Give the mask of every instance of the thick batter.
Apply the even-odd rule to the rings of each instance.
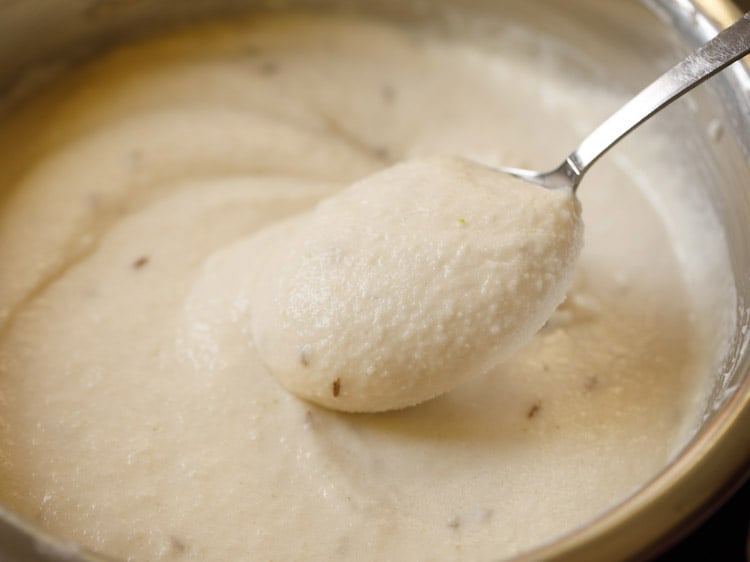
[[[625,145],[593,170],[580,191],[588,234],[568,299],[531,343],[503,364],[436,399],[402,411],[371,415],[340,415],[292,396],[266,370],[252,344],[251,324],[236,321],[248,303],[233,300],[216,264],[232,245],[397,161],[453,154],[489,164],[547,168],[621,101],[614,95],[567,81],[555,49],[537,49],[516,31],[512,44],[481,45],[439,34],[355,19],[289,16],[193,29],[117,51],[75,72],[13,115],[0,126],[0,179],[7,194],[0,208],[0,492],[3,502],[43,528],[107,554],[134,560],[490,560],[533,547],[575,527],[626,497],[665,466],[699,423],[718,349],[705,320],[718,302],[712,280],[728,278],[720,236],[710,236],[712,217],[700,216],[679,196],[679,175],[671,172],[668,146],[642,132],[638,143],[665,159],[644,162],[636,146]],[[680,243],[700,220],[703,251],[691,254]],[[668,178],[663,184],[637,186],[628,171],[633,160],[646,170],[639,178]],[[457,216],[452,228],[470,227],[475,217]],[[309,361],[301,348],[294,359]]]
[[[209,262],[191,303],[199,309],[204,301],[220,309],[208,312],[217,331],[240,330],[251,323],[254,346],[266,366],[290,390],[302,398],[342,411],[375,412],[411,406],[446,392],[493,367],[525,345],[547,321],[566,296],[582,243],[581,209],[571,189],[547,190],[467,159],[442,157],[405,162],[368,177],[318,204],[313,210],[238,243]],[[217,303],[212,295],[223,292],[225,300]]]

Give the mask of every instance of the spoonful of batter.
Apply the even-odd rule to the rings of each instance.
[[[283,235],[274,237],[250,293],[251,335],[262,361],[286,388],[300,397],[334,409],[353,412],[371,412],[408,407],[448,391],[467,379],[485,371],[521,347],[541,328],[565,297],[582,244],[583,228],[575,190],[588,168],[621,138],[666,105],[750,51],[750,13],[708,42],[637,95],[591,134],[560,166],[548,174],[515,169],[501,171],[461,158],[434,158],[403,163],[361,180],[288,224]]]

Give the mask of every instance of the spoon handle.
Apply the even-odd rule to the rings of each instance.
[[[652,115],[699,84],[750,52],[750,11],[743,17],[710,40],[653,82],[627,103],[592,132],[567,159],[564,165],[572,168],[567,172],[578,181],[591,165],[624,136]]]

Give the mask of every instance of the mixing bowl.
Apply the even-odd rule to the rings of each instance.
[[[353,11],[407,20],[431,18],[442,25],[465,26],[467,34],[493,33],[495,21],[518,23],[559,40],[585,56],[591,69],[606,70],[597,77],[595,70],[588,79],[608,81],[623,91],[633,93],[687,52],[739,17],[738,9],[724,0],[649,0],[642,3],[623,1],[571,0],[563,3],[552,0],[501,1],[463,0],[372,1],[352,0],[340,5],[326,0],[253,2],[245,0],[67,0],[0,0],[0,110],[11,111],[18,100],[65,70],[67,66],[128,39],[153,33],[163,28],[198,19],[225,17],[254,10],[280,10],[291,4],[304,9]],[[657,122],[674,140],[686,170],[711,190],[707,197],[724,228],[737,291],[736,320],[730,350],[715,373],[707,373],[715,382],[701,428],[673,461],[629,498],[583,526],[517,558],[521,560],[617,560],[646,558],[678,539],[740,485],[750,466],[750,363],[748,324],[750,315],[750,229],[750,163],[750,77],[746,64],[739,63],[668,110],[672,119]],[[105,556],[89,553],[49,536],[0,507],[0,559],[12,561],[107,560]],[[560,147],[561,157],[571,147]]]

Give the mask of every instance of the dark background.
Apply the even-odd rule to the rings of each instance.
[[[686,538],[662,555],[657,557],[653,562],[679,562],[687,561],[716,562],[748,562],[750,558],[750,513],[750,483],[746,482],[744,486],[706,522]]]
[[[680,562],[693,560],[711,562],[750,562],[750,482],[746,482],[744,486],[705,523],[674,547],[655,559],[654,562]],[[750,0],[736,0],[735,3],[744,11],[750,11]]]

